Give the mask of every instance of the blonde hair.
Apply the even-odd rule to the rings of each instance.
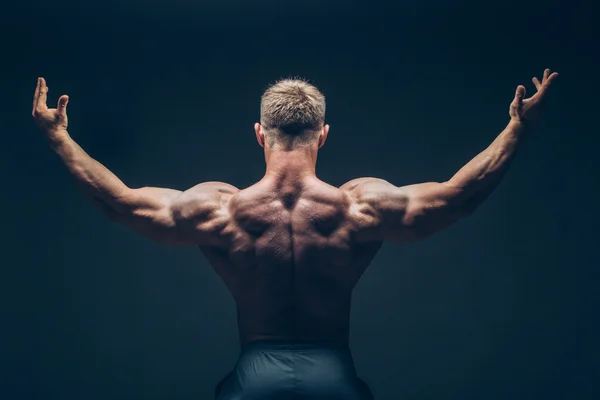
[[[270,86],[263,94],[261,100],[261,124],[267,131],[267,140],[270,145],[282,145],[287,148],[311,143],[317,136],[324,123],[325,113],[325,97],[316,87],[302,79],[294,78],[281,80]]]

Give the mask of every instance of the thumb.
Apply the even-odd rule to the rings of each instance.
[[[66,107],[68,103],[69,99],[68,95],[63,95],[59,98],[58,103],[58,112],[59,112],[61,116],[66,117]]]
[[[519,85],[516,90],[515,98],[514,101],[519,105],[521,104],[526,94],[526,90],[524,86],[523,85]]]

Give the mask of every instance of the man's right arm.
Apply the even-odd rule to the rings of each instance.
[[[552,81],[558,75],[547,70],[541,83],[534,77],[534,82],[538,91],[533,97],[524,100],[525,88],[519,85],[510,108],[511,119],[508,125],[489,146],[458,171],[450,180],[440,183],[433,182],[397,187],[384,180],[372,178],[363,178],[349,182],[340,188],[347,192],[353,204],[352,213],[360,227],[359,240],[388,240],[400,242],[415,241],[426,237],[473,213],[498,185],[505,174],[520,144],[540,112],[540,106]]]
[[[398,187],[384,180],[373,178],[364,178],[346,183],[341,189],[347,191],[355,205],[355,212],[364,228],[359,230],[365,240],[388,240],[398,242],[406,242],[420,240],[433,234],[474,212],[500,182],[506,171],[525,132],[524,126],[511,122],[489,147],[479,154],[463,167],[447,182],[430,182]]]

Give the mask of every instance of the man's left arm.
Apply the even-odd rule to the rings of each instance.
[[[219,244],[219,230],[223,229],[228,219],[226,201],[237,189],[227,184],[212,182],[198,185],[184,192],[176,190],[151,187],[131,188],[126,185],[106,167],[91,157],[72,139],[67,131],[67,122],[66,107],[69,98],[65,95],[60,96],[57,109],[48,109],[46,105],[46,94],[48,90],[44,79],[40,77],[34,96],[32,115],[37,124],[46,135],[51,147],[62,160],[68,171],[85,194],[112,220],[123,224],[159,243],[170,245]]]
[[[158,243],[171,246],[206,245],[219,245],[223,237],[221,234],[229,219],[227,200],[238,190],[232,186],[216,182],[203,183],[185,191],[154,187],[131,188],[126,185],[106,167],[88,155],[76,142],[69,138],[51,146],[60,157],[80,188],[109,219],[126,226]]]

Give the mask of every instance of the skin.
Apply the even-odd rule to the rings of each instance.
[[[526,100],[524,86],[519,86],[509,109],[510,122],[492,143],[446,182],[431,182],[399,187],[381,179],[367,177],[353,180],[337,188],[317,179],[315,171],[318,150],[326,141],[330,126],[323,125],[317,138],[312,144],[286,151],[268,145],[266,138],[269,134],[259,123],[255,124],[256,137],[265,154],[266,173],[259,182],[243,190],[222,182],[201,183],[185,191],[150,187],[130,188],[99,162],[90,157],[69,135],[66,109],[69,96],[60,96],[56,110],[46,106],[48,89],[44,78],[39,78],[34,96],[32,116],[81,189],[111,220],[125,225],[159,243],[176,246],[198,246],[234,296],[238,310],[240,343],[264,339],[323,340],[347,343],[352,290],[384,241],[407,242],[421,240],[471,214],[499,184],[519,146],[538,120],[552,83],[558,75],[546,69],[541,82],[533,78],[537,92]]]

